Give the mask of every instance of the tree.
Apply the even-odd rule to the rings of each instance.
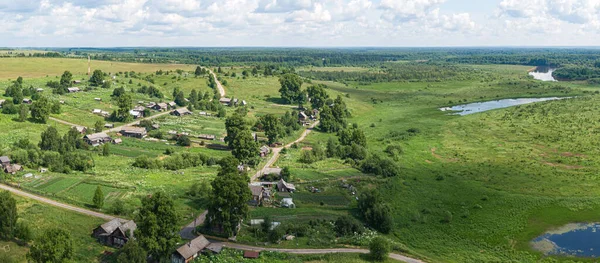
[[[385,234],[389,233],[393,227],[393,221],[391,215],[391,211],[388,205],[384,203],[381,197],[378,192],[374,191],[364,192],[359,199],[358,203],[358,207],[361,213],[363,218],[368,225]]]
[[[16,233],[17,221],[18,213],[17,215],[16,201],[8,191],[1,191],[0,194],[0,238],[5,239],[12,239]]]
[[[93,205],[97,208],[99,209],[103,207],[104,203],[104,195],[100,185],[98,185],[95,191],[95,193],[93,199]]]
[[[69,71],[65,71],[62,75],[59,83],[61,87],[65,87],[65,88],[70,86],[72,82],[72,75]]]
[[[232,143],[232,155],[245,164],[249,164],[253,165],[259,162],[258,160],[260,152],[258,143],[256,142],[249,129],[244,129],[238,133],[236,137]]]
[[[46,123],[50,113],[52,105],[50,103],[47,97],[41,97],[41,98],[33,103],[31,107],[31,115],[33,119],[42,123]]]
[[[104,130],[104,125],[105,125],[104,121],[100,120],[98,121],[94,124],[94,128],[95,132],[102,132],[103,128]]]
[[[225,123],[227,135],[225,138],[225,142],[227,142],[229,147],[233,149],[233,142],[237,137],[239,132],[243,130],[247,129],[247,125],[244,119],[241,115],[237,114],[233,114],[233,115],[227,118]]]
[[[5,114],[16,114],[18,111],[17,107],[15,105],[12,100],[6,100],[2,105],[2,113]]]
[[[248,211],[247,201],[251,199],[251,193],[247,185],[249,181],[247,176],[238,172],[237,165],[240,163],[235,158],[229,157],[220,161],[221,168],[217,176],[212,182],[213,196],[210,201],[207,218],[209,226],[220,229],[221,231],[229,236],[233,236],[237,234],[237,226],[247,217]]]
[[[172,248],[176,245],[179,240],[179,234],[178,217],[172,199],[162,192],[157,192],[151,196],[147,197],[142,200],[142,205],[136,219],[137,227],[135,235],[143,249],[151,256],[158,261],[167,259],[170,255]]]
[[[29,225],[22,221],[17,222],[17,226],[15,232],[15,236],[21,240],[27,242],[31,241],[33,238],[33,233]]]
[[[262,128],[265,132],[266,137],[267,136],[269,144],[273,143],[279,138],[283,137],[285,133],[285,131],[281,122],[279,118],[278,118],[273,114],[268,114],[266,115],[261,117],[259,121],[262,126]]]
[[[21,122],[24,122],[26,120],[29,113],[29,109],[28,108],[25,104],[21,104],[19,110],[19,116],[18,120]]]
[[[125,122],[128,121],[132,118],[129,112],[132,108],[132,98],[130,94],[126,93],[118,97],[117,102],[117,104],[119,108],[115,113],[117,120]]]
[[[185,99],[185,96],[183,91],[179,91],[175,96],[174,102],[179,106],[186,106],[187,102]]]
[[[359,233],[359,234],[363,232],[363,227],[359,221],[352,217],[347,215],[346,215],[339,217],[335,222],[334,229],[339,236],[344,236],[351,235],[355,233]]]
[[[27,255],[28,260],[36,263],[59,262],[64,262],[73,258],[74,251],[72,239],[69,233],[66,230],[55,228],[46,231],[35,241]]]
[[[104,75],[102,71],[100,70],[94,70],[94,71],[89,81],[90,83],[90,85],[95,86],[97,87],[102,85],[104,81]]]
[[[53,151],[59,151],[61,147],[61,139],[55,127],[51,126],[49,126],[45,131],[41,133],[41,140],[39,144],[39,146],[41,150]]]
[[[184,135],[177,137],[177,143],[178,145],[186,147],[191,145],[191,141],[189,137],[185,135]]]
[[[21,88],[17,88],[12,96],[13,98],[13,103],[16,104],[21,104],[23,102],[24,96]]]
[[[147,254],[137,241],[133,240],[129,240],[120,250],[117,259],[117,263],[147,263]]]
[[[105,157],[110,155],[110,149],[109,144],[103,144],[102,149],[102,156],[106,156]]]
[[[281,93],[281,97],[288,103],[291,104],[302,100],[301,95],[302,97],[301,87],[303,82],[299,76],[295,74],[289,73],[280,77],[279,81],[281,85],[279,92]]]
[[[385,238],[379,237],[375,237],[371,242],[369,245],[370,256],[375,260],[380,261],[384,261],[388,257],[390,250],[389,242],[384,239]]]
[[[197,78],[198,76],[202,75],[203,71],[202,73],[202,68],[199,66],[197,66],[194,73]]]
[[[286,181],[290,181],[291,179],[291,173],[290,168],[286,166],[286,167],[283,168],[280,175],[281,175],[281,179],[285,180]]]
[[[110,89],[112,86],[112,81],[104,81],[101,86],[101,88],[106,89]]]
[[[321,109],[324,107],[325,103],[329,97],[329,96],[325,90],[328,86],[321,84],[317,84],[319,85],[314,85],[307,88],[307,92],[308,96],[311,100],[310,100],[312,108],[315,109]]]

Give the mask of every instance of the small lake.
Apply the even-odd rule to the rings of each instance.
[[[536,67],[536,69],[532,71],[529,72],[529,75],[533,76],[535,80],[548,81],[557,81],[552,75],[552,73],[556,70],[555,68],[545,67]]]
[[[557,229],[549,231],[534,239],[531,243],[532,247],[537,250],[542,252],[547,255],[568,255],[580,257],[600,257],[600,223],[571,223]]]
[[[548,97],[546,98],[528,98],[506,99],[482,102],[471,103],[462,105],[456,105],[456,106],[440,108],[441,111],[449,111],[453,112],[453,114],[462,116],[486,111],[496,109],[532,103],[537,102],[557,100],[563,99],[566,97]]]

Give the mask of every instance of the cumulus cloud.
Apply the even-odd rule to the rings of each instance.
[[[262,13],[283,13],[290,12],[307,9],[311,8],[313,4],[313,0],[259,0],[258,6],[255,10],[255,12]]]

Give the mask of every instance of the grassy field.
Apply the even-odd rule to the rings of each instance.
[[[51,76],[60,76],[66,69],[75,75],[86,75],[88,68],[88,63],[87,59],[73,58],[2,58],[0,65],[0,78],[14,78],[21,76],[25,78],[29,78]],[[91,64],[91,71],[98,69],[103,71],[112,73],[129,71],[142,72],[154,72],[158,70],[173,70],[180,69],[188,71],[193,71],[196,67],[191,65],[169,64],[157,64],[129,63],[105,61],[98,61],[94,60]]]
[[[54,228],[61,228],[69,231],[73,240],[75,251],[74,262],[102,262],[104,258],[103,251],[114,251],[114,249],[99,244],[96,240],[91,237],[92,230],[104,222],[103,220],[60,209],[16,196],[17,204],[17,208],[20,219],[31,227],[34,235],[38,234],[47,229]],[[25,255],[29,249],[12,242],[0,242],[0,253],[7,253],[18,262],[26,262]]]

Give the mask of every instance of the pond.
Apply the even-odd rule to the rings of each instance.
[[[600,223],[571,223],[554,230],[549,231],[534,239],[531,243],[533,248],[547,255],[568,255],[580,257],[596,257],[600,256]]]
[[[557,81],[552,75],[552,73],[556,70],[555,68],[545,67],[536,67],[534,70],[529,72],[529,75],[533,76],[535,80],[548,81]]]
[[[450,111],[455,115],[467,115],[486,111],[496,109],[538,102],[556,100],[564,99],[566,97],[548,97],[546,98],[528,98],[506,99],[498,100],[483,102],[479,102],[460,105],[449,107],[440,108],[441,111]]]

